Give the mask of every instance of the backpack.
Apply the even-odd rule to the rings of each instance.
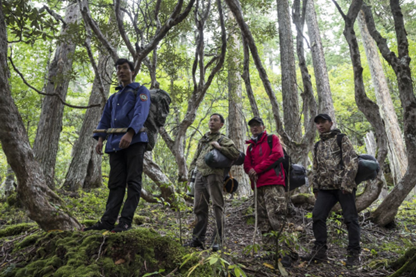
[[[380,168],[379,164],[377,160],[374,156],[366,154],[361,154],[363,155],[358,155],[358,168],[356,178],[355,176],[355,181],[357,185],[364,181],[371,180],[375,179],[379,172]],[[341,159],[339,164],[343,169],[344,163],[342,157],[342,140],[345,134],[337,134],[337,143],[340,149],[340,153]],[[314,154],[316,157],[317,150],[318,144],[319,146],[320,141],[315,143],[314,150]]]
[[[285,191],[291,191],[307,183],[307,176],[305,167],[299,164],[292,164],[290,156],[289,156],[286,151],[282,146],[284,157],[280,158],[267,169],[266,170],[274,169],[277,175],[279,175],[281,170],[279,165],[282,164],[285,172]],[[273,145],[273,136],[268,134],[267,140],[270,150],[269,156],[271,154]],[[252,148],[252,145],[249,146],[249,152]]]
[[[207,153],[204,157],[204,160],[207,165],[212,168],[230,168],[231,166],[238,165],[242,165],[244,162],[245,156],[244,152],[243,152],[239,150],[239,157],[234,160],[231,160],[220,152],[218,149],[214,148],[212,150]],[[216,142],[220,143],[224,136],[223,136]]]
[[[161,89],[153,89],[149,90],[151,103],[148,116],[144,124],[148,137],[148,141],[146,151],[152,151],[155,146],[158,137],[159,129],[165,125],[167,117],[169,113],[169,107],[171,103],[171,99],[168,93]],[[140,86],[133,91],[133,92],[136,97],[138,91],[141,86]]]

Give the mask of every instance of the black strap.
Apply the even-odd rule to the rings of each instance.
[[[342,141],[342,140],[345,135],[346,134],[338,134],[337,137],[337,143],[340,149],[340,158],[341,156],[340,162],[339,164],[343,167],[344,167],[343,156]]]

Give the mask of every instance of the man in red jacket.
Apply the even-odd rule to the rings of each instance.
[[[258,117],[255,117],[248,122],[253,137],[245,143],[250,144],[248,148],[244,163],[244,169],[251,179],[251,185],[253,189],[255,184],[257,187],[257,210],[259,229],[263,235],[272,231],[280,231],[282,224],[285,219],[287,209],[287,205],[285,195],[285,173],[281,162],[276,170],[272,165],[280,159],[284,157],[284,153],[278,137],[275,135],[271,135],[272,139],[272,148],[271,150],[268,141],[268,135],[262,119]],[[269,251],[275,249],[275,238],[272,236],[262,236],[262,241],[264,245],[264,249]],[[282,263],[285,267],[290,266],[292,260],[297,259],[297,254],[289,250],[283,258]],[[288,245],[284,245],[286,249]]]

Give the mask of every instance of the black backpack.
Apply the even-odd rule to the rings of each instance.
[[[357,174],[355,178],[355,181],[358,186],[362,181],[372,180],[376,178],[379,172],[380,168],[379,164],[376,158],[371,155],[365,154],[361,154],[363,155],[358,155],[358,167]],[[341,159],[339,164],[343,169],[344,163],[342,157],[342,140],[345,134],[337,134],[337,143],[340,149],[340,153]],[[318,144],[319,146],[320,141],[315,143],[314,150],[314,154],[316,157],[317,150]]]
[[[153,89],[149,90],[151,103],[148,117],[144,124],[148,136],[148,140],[147,147],[146,151],[152,151],[156,144],[159,131],[160,127],[164,126],[166,122],[166,119],[169,113],[169,107],[171,103],[171,99],[168,93],[161,89]],[[141,86],[140,86],[134,90],[134,94],[137,98],[137,92]]]
[[[306,170],[302,165],[296,164],[292,164],[290,156],[287,154],[286,150],[282,147],[284,155],[285,156],[280,158],[267,169],[266,168],[265,172],[272,169],[276,172],[276,175],[279,175],[281,170],[280,165],[281,163],[285,172],[285,191],[291,191],[301,186],[306,184],[307,177]],[[273,136],[268,134],[267,140],[270,150],[269,156],[271,154],[273,145]],[[249,152],[252,148],[252,145],[249,146]]]

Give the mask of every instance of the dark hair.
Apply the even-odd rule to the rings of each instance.
[[[210,118],[215,115],[217,115],[220,119],[221,123],[225,123],[224,117],[220,114],[218,113],[213,113],[210,117]]]
[[[134,63],[128,60],[129,59],[120,58],[122,59],[118,59],[115,64],[116,70],[117,68],[117,66],[120,65],[127,63],[128,63],[129,66],[131,71],[134,71]]]

